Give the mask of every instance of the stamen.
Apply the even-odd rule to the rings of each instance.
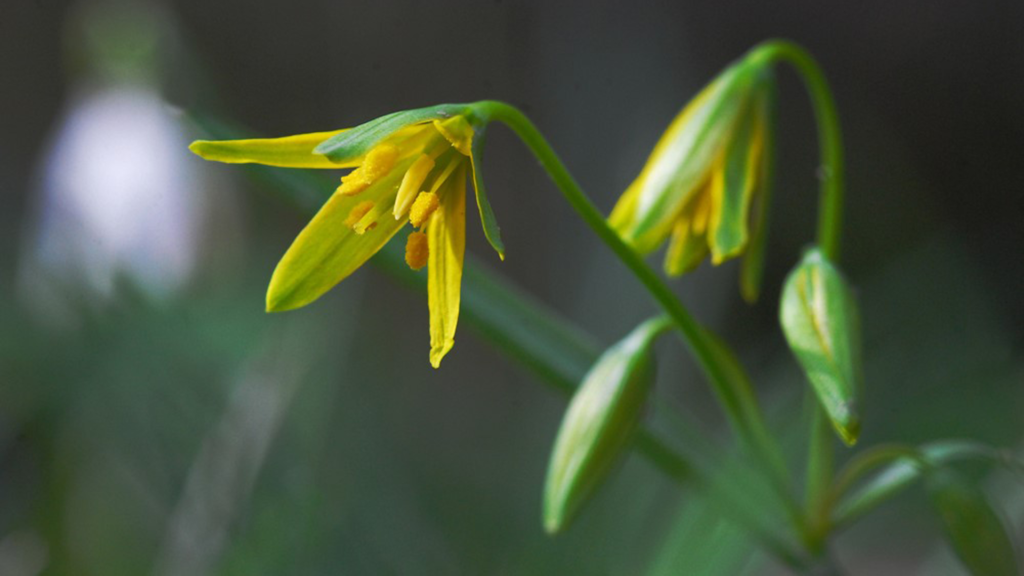
[[[348,175],[341,177],[341,184],[335,191],[345,196],[351,196],[363,191],[371,184],[365,179],[360,168],[357,168]]]
[[[421,192],[417,197],[410,211],[410,221],[414,227],[420,227],[427,221],[437,208],[439,204],[439,197],[434,192]]]
[[[694,200],[696,202],[692,218],[692,224],[693,233],[699,235],[706,232],[711,210],[711,191],[707,189],[700,192],[700,196]]]
[[[369,200],[366,200],[354,206],[350,211],[346,219],[344,220],[344,224],[349,227],[354,229],[357,223],[374,207],[375,203]]]
[[[412,232],[408,237],[407,242],[405,259],[409,267],[414,270],[418,270],[424,267],[427,263],[429,255],[428,239],[426,234],[422,232]]]
[[[398,148],[394,145],[385,143],[375,147],[365,157],[360,167],[341,178],[341,184],[336,191],[343,195],[349,196],[357,194],[364,190],[377,180],[384,176],[392,169],[399,154]]]
[[[413,163],[404,176],[397,195],[393,212],[395,219],[398,220],[406,214],[416,197],[416,195],[429,173],[433,168],[435,164],[433,160],[425,154],[421,154]]]
[[[377,226],[380,215],[380,210],[375,206],[360,218],[353,227],[353,229],[357,234],[361,235],[368,231],[372,230]]]
[[[399,151],[397,147],[391,144],[385,143],[376,146],[368,153],[361,166],[365,179],[371,183],[386,175],[394,165],[399,155]]]

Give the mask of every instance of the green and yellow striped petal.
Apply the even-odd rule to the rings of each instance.
[[[758,170],[757,185],[750,210],[750,239],[741,263],[739,279],[741,295],[749,303],[754,303],[759,297],[763,275],[768,231],[771,198],[773,193],[774,174],[775,85],[773,76],[768,76],[757,98],[757,104],[760,108],[764,119],[765,133]]]
[[[670,241],[665,257],[664,270],[670,276],[680,276],[696,269],[708,253],[707,234],[707,227],[714,208],[714,195],[712,190],[722,179],[713,177],[686,205],[674,224]]]
[[[465,247],[465,190],[466,168],[462,163],[451,178],[447,179],[440,192],[441,205],[434,213],[426,227],[429,248],[427,289],[430,320],[430,364],[437,369],[442,359],[452,347],[459,314]]]
[[[713,214],[708,236],[712,259],[715,265],[740,254],[747,245],[750,206],[760,171],[760,162],[765,136],[765,123],[761,108],[752,100],[737,125],[724,153],[722,169],[722,185],[715,188],[720,209]]]
[[[641,188],[631,229],[627,232],[627,239],[636,245],[653,233],[663,238],[671,228],[671,222],[682,207],[705,179],[709,169],[721,154],[745,105],[754,74],[746,65],[736,65],[728,69],[707,87],[683,110],[657,144],[638,180]]]
[[[229,163],[253,163],[279,167],[296,168],[335,169],[357,166],[362,157],[351,159],[347,162],[335,163],[322,154],[314,153],[314,149],[321,143],[346,131],[337,130],[274,138],[215,141],[199,140],[192,143],[189,148],[194,153],[207,160]]]

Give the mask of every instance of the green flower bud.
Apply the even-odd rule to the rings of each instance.
[[[667,319],[657,318],[643,323],[602,355],[588,373],[573,398],[563,419],[550,460],[544,496],[544,525],[547,532],[556,533],[562,530],[601,483],[629,445],[640,420],[653,379],[653,355],[651,348],[654,339],[671,325]]]
[[[863,384],[860,338],[859,317],[855,300],[840,272],[816,247],[806,252],[801,262],[790,274],[785,283],[780,308],[780,322],[789,345],[813,387],[821,404],[844,442],[851,445],[856,442],[860,429],[859,403]]]
[[[709,253],[715,265],[742,254],[756,234],[750,229],[757,226],[759,217],[754,209],[766,186],[769,174],[772,96],[774,81],[769,65],[762,59],[746,58],[729,67],[684,108],[658,142],[639,176],[621,197],[609,218],[610,224],[639,252],[648,254],[670,238],[664,269],[670,275],[680,275],[695,269]],[[756,288],[745,287],[745,297],[756,296]]]

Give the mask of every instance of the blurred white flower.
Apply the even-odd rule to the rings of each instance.
[[[152,301],[166,300],[182,290],[194,276],[205,254],[224,246],[209,246],[210,240],[229,241],[237,228],[229,196],[218,190],[216,201],[209,199],[210,183],[202,166],[188,151],[189,135],[177,114],[165,103],[157,87],[166,50],[161,47],[173,33],[164,12],[123,3],[85,3],[68,51],[83,64],[84,77],[79,80],[38,166],[35,208],[26,229],[19,270],[19,294],[34,311],[59,324],[75,323],[75,313],[84,304],[96,309],[112,301],[124,285]],[[217,222],[217,231],[208,225]]]
[[[112,296],[117,276],[122,275],[152,297],[165,298],[183,286],[195,270],[201,235],[204,203],[198,170],[187,154],[188,140],[159,96],[143,88],[115,88],[75,98],[43,160],[38,221],[29,243],[23,286],[35,294],[39,282],[53,282],[103,298]]]

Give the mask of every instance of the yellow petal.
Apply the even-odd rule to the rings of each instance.
[[[451,144],[455,148],[461,153],[466,156],[471,156],[472,141],[475,131],[463,115],[458,115],[443,121],[434,120],[433,125]]]
[[[688,273],[697,268],[707,254],[708,250],[706,239],[704,234],[695,230],[693,215],[694,209],[690,207],[675,223],[665,258],[664,266],[666,274],[674,277]],[[691,202],[691,206],[697,203]]]
[[[712,175],[690,199],[677,216],[671,231],[670,241],[665,255],[664,270],[669,276],[678,276],[688,273],[697,268],[708,254],[707,229],[713,202],[712,196],[716,178]]]
[[[642,182],[643,176],[642,175],[634,181],[620,197],[608,218],[608,222],[610,226],[621,234],[627,231],[632,224],[642,186]]]
[[[431,365],[435,368],[439,367],[441,360],[452,347],[459,313],[465,246],[465,163],[461,164],[455,176],[449,180],[441,193],[441,206],[434,213],[426,228],[429,246],[428,265],[428,304],[430,316]]]
[[[313,301],[353,272],[375,253],[404,226],[405,220],[396,221],[382,210],[372,208],[362,215],[356,210],[355,215],[361,216],[356,224],[363,232],[358,233],[346,224],[355,209],[368,206],[371,201],[376,207],[392,205],[400,178],[409,161],[399,165],[403,170],[393,171],[358,196],[333,195],[297,237],[275,269],[267,294],[267,311],[274,312],[298,308]],[[363,222],[373,212],[379,216],[373,223]]]
[[[334,163],[323,155],[313,153],[313,149],[320,143],[344,130],[312,133],[277,138],[216,141],[199,140],[192,143],[189,148],[194,153],[207,160],[229,163],[252,163],[291,168],[318,168],[331,169],[357,166],[361,158],[342,163]]]
[[[719,218],[721,209],[724,185],[724,170],[721,162],[717,162],[714,166],[709,182],[704,192],[700,194],[694,199],[693,217],[693,227],[696,234],[706,234],[711,222]]]

